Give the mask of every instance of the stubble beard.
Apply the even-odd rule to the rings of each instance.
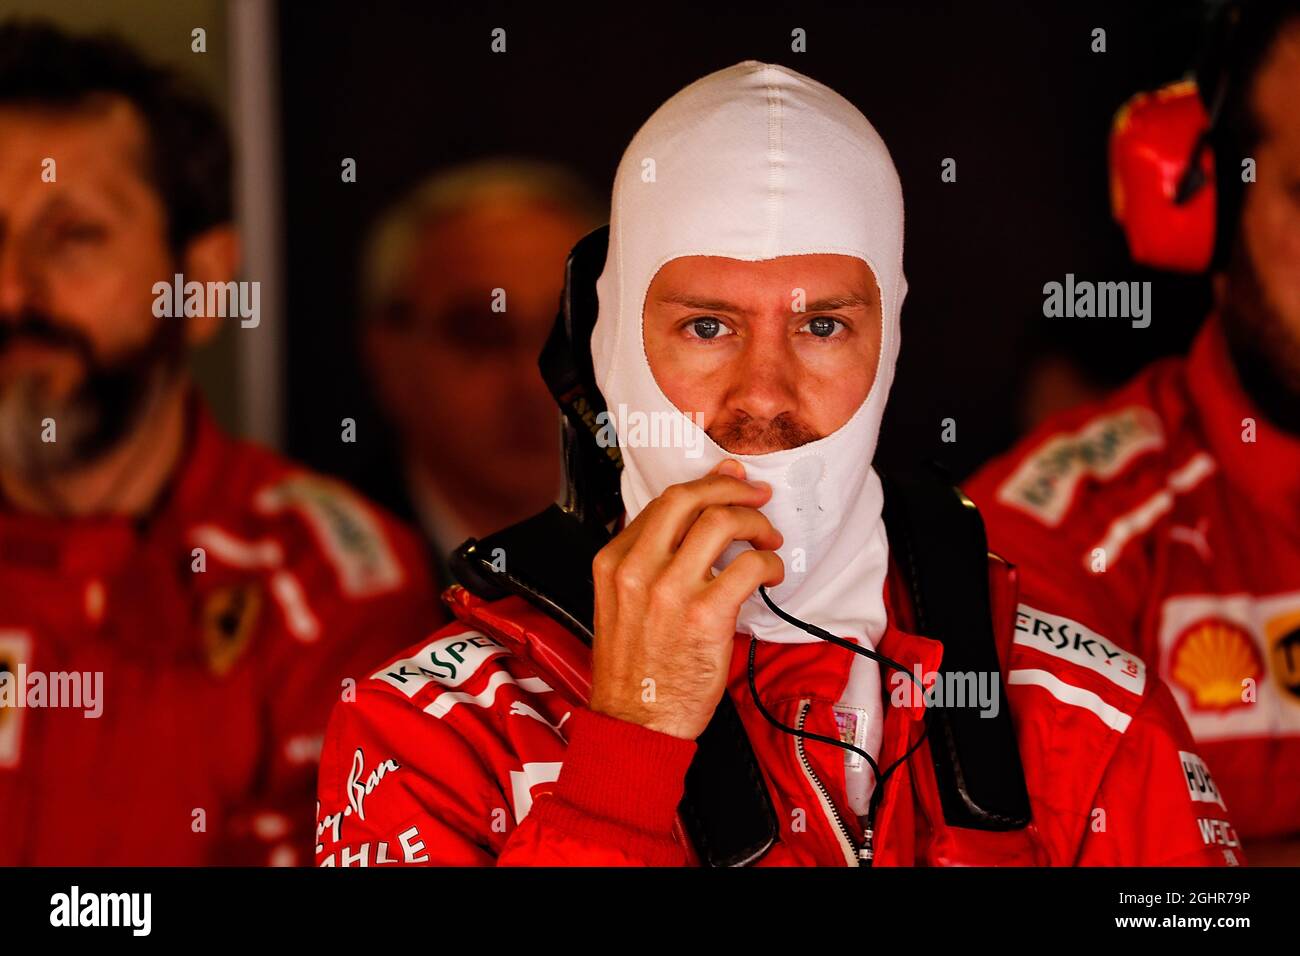
[[[0,464],[17,479],[38,487],[91,466],[125,442],[176,383],[183,365],[184,337],[180,322],[163,318],[146,343],[107,363],[97,360],[88,342],[67,344],[78,356],[84,370],[80,383],[67,395],[52,394],[47,375],[38,373],[15,376],[7,385],[0,384]]]
[[[1271,303],[1247,251],[1240,246],[1234,251],[1227,273],[1226,294],[1220,308],[1229,349],[1242,387],[1270,422],[1293,435],[1300,436],[1300,330],[1289,327],[1284,316]]]
[[[758,420],[746,415],[733,416],[726,421],[713,426],[707,430],[709,437],[724,450],[733,454],[755,455],[791,449],[819,440],[822,436],[805,424],[788,414],[784,413],[770,420]]]

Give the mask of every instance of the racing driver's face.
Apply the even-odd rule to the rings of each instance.
[[[881,342],[881,309],[879,291],[869,266],[857,257],[815,253],[754,262],[705,255],[673,259],[658,271],[648,290],[644,310],[644,342],[651,371],[666,397],[682,412],[702,415],[705,431],[723,449],[734,454],[759,454],[796,447],[827,436],[845,424],[865,401],[874,380]]]

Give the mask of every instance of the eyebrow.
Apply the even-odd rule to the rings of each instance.
[[[53,197],[43,211],[43,215],[55,215],[67,212],[74,213],[102,213],[98,197],[63,192]],[[136,204],[128,194],[117,183],[111,183],[98,191],[103,205],[120,214],[129,214],[135,210]]]
[[[748,314],[750,310],[724,300],[704,298],[684,293],[669,292],[657,297],[657,302],[676,305],[695,310],[723,312],[738,314]],[[850,292],[821,298],[806,305],[804,312],[816,312],[833,311],[850,308],[869,307],[870,302],[857,293]]]
[[[870,302],[856,293],[851,292],[843,294],[826,297],[807,304],[805,312],[833,311],[848,308],[865,308],[870,306]]]

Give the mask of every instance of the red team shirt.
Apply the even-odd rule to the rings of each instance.
[[[1077,621],[1148,661],[1173,694],[1243,836],[1266,837],[1300,833],[1300,440],[1271,426],[1253,407],[1236,378],[1218,319],[1209,319],[1187,357],[1160,361],[1104,401],[1056,416],[1010,453],[989,464],[965,489],[984,514],[991,546],[1014,562],[1027,586]]]
[[[447,593],[458,620],[380,667],[361,685],[356,700],[336,706],[322,755],[315,857],[321,866],[474,865],[685,865],[698,862],[676,814],[696,744],[586,709],[590,685],[590,652],[570,632],[517,597],[486,603],[457,587]],[[1018,591],[1013,570],[995,558],[990,563],[991,599],[1006,692],[999,705],[1011,709],[1035,820],[1028,829],[997,833],[951,828],[944,823],[927,742],[887,782],[874,829],[876,865],[1229,865],[1244,860],[1222,799],[1194,748],[1169,692],[1138,660],[1072,621],[1041,610],[1038,598]],[[738,709],[775,807],[780,836],[759,865],[856,865],[864,831],[847,806],[844,753],[823,743],[801,741],[767,724],[751,700],[745,676],[750,639],[737,634],[727,690]],[[826,737],[841,734],[835,705],[843,694],[853,654],[816,641],[791,645],[759,643],[755,663],[758,692],[779,721]],[[907,631],[910,610],[897,574],[885,585],[890,622],[878,650],[925,677],[940,665],[942,645]],[[904,754],[922,733],[923,701],[896,690],[888,677],[880,764],[886,766]]]
[[[410,642],[443,617],[434,601],[421,544],[406,530],[342,486],[220,433],[197,400],[191,400],[189,448],[164,501],[148,519],[96,518],[61,521],[0,510],[0,669],[9,693],[21,692],[23,707],[1,692],[0,741],[0,865],[299,864],[311,860],[313,799],[321,737],[329,711],[345,691],[343,679],[365,677],[377,659]]]

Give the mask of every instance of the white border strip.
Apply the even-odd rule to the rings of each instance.
[[[1166,488],[1153,495],[1141,504],[1113,521],[1109,526],[1103,538],[1092,551],[1102,549],[1108,566],[1113,566],[1123,549],[1132,538],[1147,531],[1166,513],[1171,510],[1174,502],[1174,495],[1188,492],[1217,469],[1216,461],[1208,453],[1199,452],[1168,476]],[[1090,553],[1083,556],[1085,567],[1091,568]]]
[[[1132,719],[1130,715],[1109,704],[1093,692],[1062,681],[1051,673],[1040,669],[1017,669],[1008,672],[1007,679],[1009,685],[1031,685],[1043,688],[1059,701],[1091,711],[1109,727],[1121,733],[1126,731]]]

